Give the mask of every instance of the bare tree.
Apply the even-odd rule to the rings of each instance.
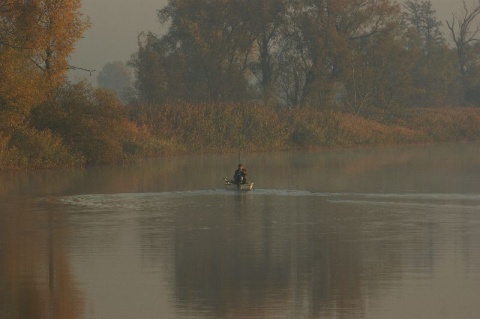
[[[464,78],[468,73],[468,49],[473,45],[471,44],[479,40],[477,36],[480,30],[478,23],[473,30],[473,25],[475,20],[480,13],[480,1],[477,1],[476,5],[472,7],[469,7],[464,0],[462,0],[463,6],[463,10],[461,14],[452,13],[452,20],[447,22],[447,26],[451,33],[452,38],[455,44],[461,74]]]

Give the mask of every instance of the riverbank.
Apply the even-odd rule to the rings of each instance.
[[[302,108],[290,110],[281,109],[255,104],[205,104],[197,105],[181,103],[158,106],[130,106],[121,110],[113,108],[93,118],[91,112],[69,114],[62,110],[61,117],[55,113],[48,114],[49,122],[43,119],[44,127],[34,127],[24,128],[0,139],[0,168],[7,169],[73,167],[90,165],[119,163],[135,161],[145,158],[184,154],[236,152],[240,149],[251,152],[303,149],[318,149],[336,147],[355,147],[379,145],[397,145],[427,143],[462,142],[480,140],[480,108],[466,108],[409,109],[387,114],[375,113],[363,116],[333,111]]]
[[[362,116],[330,110],[319,110],[307,108],[288,110],[280,110],[258,105],[224,105],[218,106],[210,105],[166,105],[162,109],[150,110],[138,110],[134,120],[143,127],[148,127],[152,135],[177,146],[171,150],[187,153],[224,152],[235,151],[240,148],[250,152],[301,149],[319,149],[329,147],[353,147],[375,145],[388,145],[453,142],[460,142],[480,140],[480,108],[450,108],[410,109],[388,113],[373,113],[368,116]]]

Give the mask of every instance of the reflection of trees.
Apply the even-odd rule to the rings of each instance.
[[[427,275],[433,272],[438,264],[436,253],[441,252],[448,241],[454,242],[462,253],[471,254],[479,240],[474,214],[463,212],[452,224],[461,226],[460,232],[440,218],[418,213],[414,207],[402,209],[377,206],[337,205],[326,202],[323,197],[275,196],[261,193],[266,188],[309,190],[352,191],[361,183],[362,190],[379,190],[378,180],[383,179],[401,190],[407,189],[398,183],[413,184],[424,176],[433,176],[432,171],[443,171],[435,181],[423,181],[426,190],[462,190],[460,183],[466,181],[465,192],[472,191],[476,178],[465,176],[476,171],[480,160],[472,154],[479,148],[445,147],[436,146],[423,150],[386,149],[346,150],[324,154],[261,154],[249,156],[248,167],[260,189],[251,194],[194,196],[162,198],[152,202],[131,199],[138,209],[138,220],[141,230],[143,256],[168,273],[180,311],[212,313],[220,317],[274,317],[307,318],[335,316],[339,318],[362,317],[365,312],[366,298],[373,300],[401,278],[408,268]],[[188,159],[162,160],[143,167],[99,168],[84,171],[39,173],[35,177],[7,176],[0,185],[0,197],[7,193],[9,201],[0,200],[0,318],[77,318],[81,304],[72,277],[64,245],[68,237],[64,216],[48,213],[47,203],[31,205],[21,199],[13,199],[9,193],[35,194],[35,190],[40,190],[41,197],[47,194],[174,190],[181,189],[209,189],[211,184],[221,186],[221,177],[231,171],[236,155],[215,160],[207,157]],[[451,185],[443,185],[445,174],[454,174],[441,169],[443,165],[456,173]],[[472,269],[478,265],[478,255],[464,256],[468,267]],[[449,163],[439,161],[446,150],[450,150]],[[91,220],[99,221],[101,217],[97,214]],[[110,235],[102,231],[102,240]],[[75,228],[83,226],[76,220]]]
[[[330,317],[343,318],[364,318],[369,305],[382,298],[380,296],[402,282],[403,275],[412,273],[430,275],[435,271],[435,255],[447,245],[441,224],[425,221],[425,210],[421,214],[416,208],[403,209],[375,206],[341,205],[329,203],[322,197],[251,195],[245,193],[215,198],[179,198],[168,200],[168,209],[160,219],[146,213],[139,221],[142,227],[148,227],[152,232],[142,234],[143,248],[157,250],[146,254],[151,259],[153,255],[160,259],[151,261],[169,272],[174,297],[180,312],[220,318],[274,317],[279,318],[316,318]],[[219,207],[212,206],[215,201]]]
[[[237,196],[228,196],[219,202],[222,210],[213,212],[199,202],[194,210],[184,206],[174,209],[168,214],[171,218],[166,226],[164,219],[152,225],[155,221],[147,219],[140,221],[152,228],[160,227],[174,231],[168,235],[163,232],[161,237],[143,238],[144,244],[153,249],[161,249],[168,246],[166,242],[172,242],[172,260],[167,262],[174,278],[173,289],[181,312],[203,313],[222,318],[239,318],[251,316],[319,317],[336,314],[346,318],[354,311],[358,318],[364,313],[365,299],[379,289],[379,284],[392,279],[401,272],[396,267],[401,267],[401,254],[393,249],[398,243],[388,241],[365,243],[359,241],[361,229],[354,218],[348,219],[344,212],[341,217],[335,212],[329,213],[329,207],[322,199],[318,199],[319,211],[311,212],[311,205],[306,199],[274,198],[267,196],[250,196],[245,194]],[[311,222],[318,220],[317,214],[322,217],[323,221]]]
[[[9,203],[3,203],[0,208],[0,317],[21,319],[40,318],[59,319],[80,317],[81,304],[77,290],[71,274],[69,261],[64,247],[67,234],[65,229],[59,227],[60,223],[52,213],[35,210],[27,203],[19,204],[20,200]]]

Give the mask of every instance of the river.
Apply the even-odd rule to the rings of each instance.
[[[0,173],[0,318],[80,318],[84,319],[179,318],[205,319],[242,318],[420,318],[425,319],[454,318],[477,318],[480,313],[480,143],[278,153],[241,154],[241,160],[249,170],[249,180],[255,182],[256,190],[244,192],[223,190],[222,177],[231,177],[238,163],[238,155],[173,157],[154,160],[135,165],[82,169]]]

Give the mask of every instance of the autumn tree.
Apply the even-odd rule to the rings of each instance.
[[[47,129],[38,131],[33,123],[32,114],[43,105],[52,104],[56,91],[65,79],[65,75],[68,68],[68,57],[73,50],[74,45],[88,25],[88,20],[83,20],[80,11],[80,0],[36,0],[22,1],[0,0],[0,138],[2,142],[0,153],[7,154],[9,165],[16,167],[49,167],[53,165],[69,165],[78,162],[63,143],[61,137]]]
[[[169,44],[170,51],[165,58],[173,58],[177,63],[177,71],[183,72],[183,78],[185,82],[186,96],[193,100],[238,100],[248,95],[248,83],[245,75],[254,39],[248,29],[247,17],[249,1],[232,1],[224,0],[202,1],[182,1],[170,1],[166,7],[158,12],[159,20],[164,25],[169,24],[169,30],[163,42]]]
[[[43,74],[44,78],[52,85],[58,85],[61,81],[68,68],[68,57],[73,52],[75,43],[79,40],[89,24],[88,20],[83,20],[80,10],[81,0],[42,0],[20,1],[4,1],[2,6],[2,22],[6,28],[4,28],[0,39],[7,39],[1,42],[4,46],[16,49],[19,55],[24,54]]]
[[[32,56],[31,49],[32,45],[30,39],[31,35],[26,28],[27,22],[32,20],[27,4],[14,1],[1,0],[0,5],[0,131],[10,131],[14,128],[22,124],[27,117],[32,106],[37,102],[43,98],[44,94],[42,77],[40,72],[31,61]]]
[[[72,53],[75,44],[89,24],[87,20],[83,20],[80,10],[81,0],[41,0],[19,1],[0,0],[0,112],[4,115],[1,120],[3,127],[15,127],[25,121],[32,107],[40,102],[50,94],[51,90],[57,87],[64,79],[68,66],[68,57]]]
[[[396,25],[396,27],[368,38],[361,40],[356,49],[356,55],[352,56],[351,68],[348,73],[351,81],[346,81],[345,87],[346,91],[343,101],[344,107],[351,112],[359,114],[366,114],[373,109],[384,113],[393,111],[403,106],[407,97],[411,94],[414,80],[414,70],[416,66],[417,51],[407,49],[407,40],[400,30],[400,25]]]
[[[357,47],[360,41],[372,37],[389,29],[398,17],[398,6],[387,0],[362,0],[346,1],[324,0],[320,1],[308,0],[292,1],[289,11],[291,15],[290,22],[286,35],[286,44],[283,59],[286,64],[286,70],[291,69],[280,80],[283,87],[294,88],[295,95],[290,94],[298,105],[307,106],[324,106],[334,104],[340,96],[346,83],[354,79],[348,74],[352,68],[349,64],[355,60],[353,56],[359,57]],[[297,82],[290,85],[288,79],[293,79]],[[288,62],[292,63],[290,68]]]
[[[458,87],[451,50],[441,32],[441,24],[430,1],[407,0],[403,7],[390,0],[251,0],[171,1],[158,13],[159,21],[168,27],[168,31],[162,38],[148,32],[139,36],[139,49],[130,62],[136,73],[136,88],[141,101],[157,102],[182,100],[193,101],[241,101],[247,99],[262,99],[267,102],[292,107],[338,108],[360,114],[371,108],[386,110],[395,105],[433,106],[456,99],[454,91]]]
[[[36,44],[37,49],[31,59],[45,74],[46,79],[54,86],[60,84],[68,68],[68,59],[73,50],[76,43],[81,37],[84,31],[88,25],[87,21],[82,20],[82,13],[80,12],[81,0],[37,0],[35,7],[35,15],[37,23],[33,25],[34,41]]]
[[[264,101],[274,101],[277,95],[275,93],[275,82],[278,76],[280,70],[279,57],[281,50],[283,34],[283,29],[287,22],[287,1],[281,0],[255,0],[249,2],[249,7],[250,13],[248,17],[250,31],[255,40],[252,52],[253,52],[249,68],[256,78],[259,88],[260,94]]]

